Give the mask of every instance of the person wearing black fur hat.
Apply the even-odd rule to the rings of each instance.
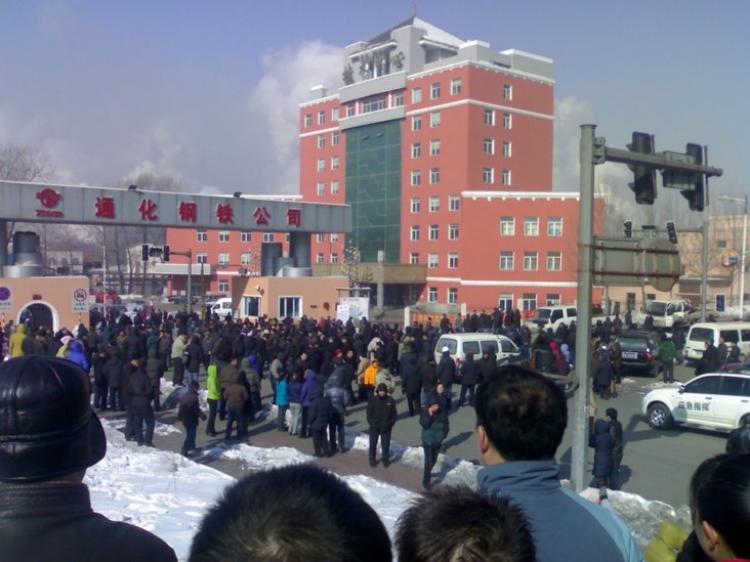
[[[384,467],[388,467],[390,463],[390,441],[392,428],[396,421],[397,415],[396,405],[393,399],[388,393],[386,384],[382,383],[377,386],[375,394],[370,398],[367,408],[367,419],[369,427],[369,462],[372,467],[376,466],[376,454],[378,439],[381,443],[382,459]]]
[[[114,522],[93,511],[87,486],[82,482],[87,468],[99,462],[106,454],[106,438],[100,422],[90,405],[86,374],[80,367],[64,359],[40,356],[14,358],[0,365],[0,454],[0,558],[5,562],[41,562],[67,560],[106,560],[112,562],[139,560],[158,562],[176,562],[175,553],[166,543],[151,533],[126,523]]]

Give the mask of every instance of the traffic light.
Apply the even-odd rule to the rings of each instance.
[[[629,164],[629,168],[634,172],[634,181],[628,185],[635,193],[636,204],[653,204],[656,197],[656,173],[655,168],[649,166],[638,164]],[[630,151],[645,154],[654,154],[654,140],[653,136],[647,133],[637,132],[632,132],[632,143],[626,146]]]
[[[633,228],[632,230],[632,228],[633,224],[631,220],[628,220],[624,221],[624,235],[626,239],[632,239]]]
[[[149,245],[147,244],[142,244],[142,246],[141,261],[145,262],[149,261]]]
[[[681,191],[682,195],[688,200],[690,209],[696,211],[703,211],[705,206],[705,193],[704,178],[703,174],[696,174],[692,176],[694,181],[694,185],[692,189],[684,190]],[[686,153],[693,158],[693,164],[703,164],[703,146],[693,143],[688,143],[686,149]]]
[[[170,258],[171,250],[169,245],[164,245],[162,249],[162,261],[165,262],[169,262]]]
[[[677,244],[678,240],[674,222],[672,221],[666,221],[666,228],[669,240],[673,244]]]

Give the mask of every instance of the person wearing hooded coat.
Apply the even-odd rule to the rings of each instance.
[[[431,471],[436,463],[441,446],[449,431],[449,425],[447,400],[442,383],[437,383],[435,390],[429,396],[420,414],[420,424],[422,428],[421,437],[424,455],[424,461],[422,485],[424,489],[429,489],[431,485]]]
[[[149,348],[146,363],[146,372],[151,384],[154,408],[155,411],[160,411],[161,407],[160,400],[160,382],[165,370],[165,367],[162,359],[159,353],[158,346],[155,344]]]
[[[121,411],[125,409],[122,390],[122,378],[123,364],[120,358],[120,353],[118,348],[113,347],[108,350],[108,359],[104,365],[103,370],[109,390],[109,409]]]
[[[458,408],[462,407],[468,391],[468,403],[472,408],[474,405],[475,389],[480,377],[479,365],[474,359],[473,353],[466,353],[466,360],[461,366],[460,370],[462,375],[461,380],[461,390],[459,395]]]
[[[452,386],[455,379],[456,370],[456,366],[450,355],[449,347],[445,346],[441,350],[441,356],[440,361],[437,366],[437,378],[444,386],[448,404],[448,409],[450,409],[452,404]]]
[[[369,462],[372,467],[376,466],[376,452],[378,440],[380,439],[383,464],[386,468],[390,463],[390,441],[392,428],[396,421],[397,415],[396,405],[394,400],[388,393],[386,385],[382,383],[376,387],[376,393],[369,399],[367,407],[367,419],[369,427]]]
[[[346,448],[345,433],[345,427],[346,407],[349,401],[349,396],[345,387],[344,378],[343,360],[339,355],[333,359],[334,365],[334,369],[324,386],[324,395],[330,400],[332,409],[330,416],[328,427],[330,452],[333,454],[339,451],[345,452]]]
[[[302,407],[300,436],[304,438],[309,437],[309,409],[313,391],[317,385],[317,373],[312,369],[306,369],[304,376],[304,381],[302,386],[301,401]]]
[[[75,340],[70,343],[70,348],[65,357],[67,360],[72,361],[77,364],[88,374],[91,366],[90,362],[83,349],[81,342]]]
[[[324,395],[323,390],[317,385],[313,390],[310,398],[309,417],[309,428],[313,441],[314,453],[315,457],[330,456],[331,452],[328,441],[325,434],[330,421],[333,409],[331,399]]]
[[[594,477],[595,486],[600,488],[609,486],[609,480],[613,467],[613,444],[612,437],[610,433],[610,423],[603,419],[599,419],[594,422],[594,426],[589,438],[589,446],[594,448],[594,457],[592,473]]]
[[[20,357],[24,355],[22,346],[28,329],[26,324],[20,323],[22,324],[17,325],[14,333],[10,336],[9,343],[9,354],[11,358]]]
[[[413,349],[412,345],[408,344],[406,351],[402,355],[400,361],[400,367],[404,394],[406,395],[409,415],[412,416],[420,412],[420,395],[422,388],[422,379],[417,362],[417,356]]]

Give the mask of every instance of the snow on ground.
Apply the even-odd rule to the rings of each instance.
[[[673,387],[679,387],[682,383],[678,382],[670,383],[666,383],[662,381],[656,381],[643,386],[643,390],[649,391],[657,389]]]

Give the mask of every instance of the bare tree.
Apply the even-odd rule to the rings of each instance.
[[[46,179],[52,173],[52,169],[49,163],[49,159],[46,154],[32,147],[12,144],[8,144],[0,147],[0,179],[10,181],[36,181]]]

